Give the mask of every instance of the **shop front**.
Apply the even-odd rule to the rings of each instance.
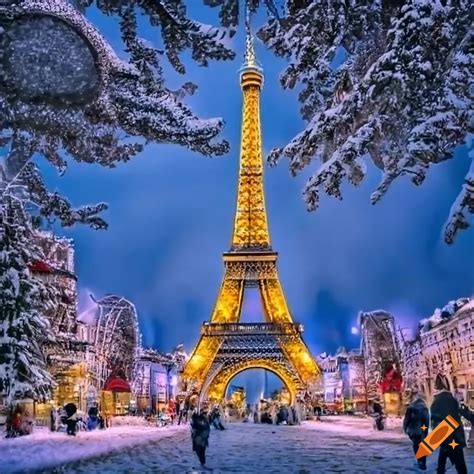
[[[101,392],[101,404],[100,409],[106,417],[126,415],[130,413],[132,399],[130,386],[127,380],[118,376],[111,376],[106,382],[104,388]]]

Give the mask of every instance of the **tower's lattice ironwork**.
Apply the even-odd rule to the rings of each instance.
[[[237,200],[231,247],[223,256],[225,272],[216,303],[209,322],[204,323],[200,339],[183,371],[184,382],[199,389],[203,398],[219,400],[224,398],[227,385],[236,374],[248,368],[262,368],[272,371],[283,380],[293,399],[299,390],[303,390],[317,380],[320,370],[301,337],[302,325],[295,324],[288,308],[279,278],[276,264],[278,254],[272,250],[265,205],[260,117],[260,93],[263,82],[263,72],[256,59],[248,21],[245,59],[240,74],[240,82],[243,93],[243,113]],[[266,323],[240,323],[243,297],[245,288],[250,286],[257,287],[261,295]]]

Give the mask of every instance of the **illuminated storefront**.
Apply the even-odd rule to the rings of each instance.
[[[137,400],[137,410],[144,413],[151,413],[159,411],[167,405],[172,400],[176,398],[177,393],[178,377],[177,373],[178,367],[174,361],[171,354],[167,354],[151,349],[142,349],[138,358],[135,370],[134,390]]]

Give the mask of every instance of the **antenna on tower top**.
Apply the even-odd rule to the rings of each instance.
[[[249,6],[247,1],[245,2],[246,6],[245,7],[245,22],[246,40],[246,44],[243,68],[249,67],[258,68],[259,66],[257,62],[254,47],[253,40],[253,36],[251,30],[251,15]]]

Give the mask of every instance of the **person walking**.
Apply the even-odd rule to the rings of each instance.
[[[55,432],[56,430],[56,409],[53,407],[50,412],[50,430],[51,432]]]
[[[403,430],[408,436],[412,443],[415,455],[421,442],[427,436],[429,424],[429,411],[422,394],[415,394],[405,414],[403,422]],[[417,460],[417,466],[422,470],[426,470],[426,457],[423,457]]]
[[[222,411],[219,405],[214,408],[214,414],[215,418],[214,422],[217,426],[220,431],[225,430],[225,428],[222,422]]]
[[[319,402],[318,402],[314,408],[314,414],[316,415],[316,419],[317,421],[321,421],[322,408]]]
[[[461,416],[465,418],[472,424],[474,424],[474,410],[472,410],[463,403],[461,403],[460,406],[460,410]]]
[[[277,408],[275,403],[273,402],[271,405],[270,416],[271,414],[272,424],[276,424],[277,422]]]
[[[292,406],[288,406],[287,409],[287,425],[293,425],[294,423],[293,411],[293,407]]]
[[[23,422],[23,416],[21,408],[19,404],[17,404],[12,414],[10,422],[10,430],[7,430],[7,437],[16,437],[22,435],[21,431]]]
[[[206,460],[205,451],[208,446],[208,442],[210,431],[210,425],[207,416],[203,413],[194,413],[191,418],[191,428],[192,444],[193,450],[197,455],[202,466],[205,467]]]
[[[384,422],[385,415],[383,409],[382,405],[379,398],[374,398],[376,399],[371,400],[371,407],[373,414],[375,426],[378,431],[383,431],[385,427]]]
[[[34,422],[34,417],[28,412],[30,411],[25,411],[25,415],[23,419],[21,430],[21,434],[23,435],[27,435],[32,433],[33,432]]]
[[[440,445],[437,469],[437,474],[444,474],[446,471],[446,463],[448,459],[452,462],[458,474],[467,474],[467,467],[465,462],[463,450],[466,446],[465,434],[461,418],[462,410],[457,400],[449,390],[449,383],[447,379],[444,375],[438,374],[435,380],[435,389],[439,392],[435,394],[433,402],[431,406],[431,429],[434,430],[449,414],[460,426]]]
[[[180,425],[182,420],[184,409],[184,399],[178,399],[177,402],[177,411],[178,421],[178,425]]]

